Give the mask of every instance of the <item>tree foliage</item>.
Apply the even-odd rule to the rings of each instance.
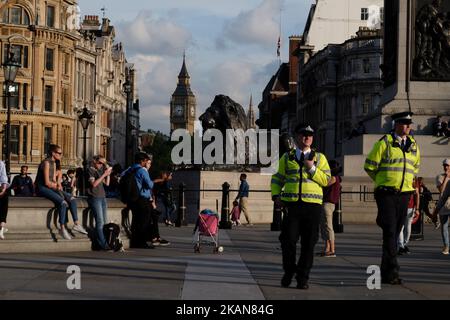
[[[159,176],[160,172],[166,170],[171,170],[172,165],[171,156],[171,149],[175,146],[176,142],[172,142],[168,136],[159,131],[152,133],[156,134],[151,145],[145,147],[144,151],[153,155],[152,166],[150,170],[152,178]]]

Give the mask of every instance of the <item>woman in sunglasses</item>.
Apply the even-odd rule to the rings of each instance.
[[[62,150],[60,146],[52,144],[49,147],[48,157],[42,161],[39,166],[36,178],[37,194],[48,199],[54,203],[58,212],[60,228],[60,235],[65,239],[70,240],[71,238],[65,226],[67,211],[69,205],[64,196],[59,189],[58,179],[57,163],[62,157]]]

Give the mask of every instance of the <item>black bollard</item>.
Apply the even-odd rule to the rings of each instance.
[[[282,207],[276,204],[276,202],[274,202],[273,211],[273,222],[271,223],[270,230],[273,231],[279,231],[281,230],[282,214]]]
[[[333,213],[333,229],[335,233],[343,233],[344,231],[344,227],[342,219],[342,193],[340,193],[339,200],[338,204],[335,205],[335,210]]]
[[[221,216],[221,220],[219,224],[219,228],[222,229],[231,229],[232,225],[230,221],[229,220],[229,196],[230,184],[226,182],[222,185],[222,199]]]
[[[186,185],[182,182],[179,186],[178,208],[178,212],[177,219],[175,225],[177,227],[186,226],[187,224],[186,220],[185,219],[186,210],[185,201],[185,189]]]

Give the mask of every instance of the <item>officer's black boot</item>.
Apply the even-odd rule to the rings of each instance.
[[[285,288],[289,287],[292,281],[292,279],[294,275],[293,273],[285,273],[282,278],[281,283],[282,287],[286,287]]]

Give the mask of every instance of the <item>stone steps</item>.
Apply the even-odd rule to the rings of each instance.
[[[91,251],[91,242],[88,238],[82,239],[75,239],[69,240],[62,239],[58,238],[56,243],[53,239],[11,239],[7,233],[5,240],[0,240],[0,252],[5,253],[31,253],[66,252]]]
[[[90,238],[86,235],[75,233],[71,240],[66,240],[56,232],[53,236],[49,232],[45,233],[19,233],[7,232],[5,235],[5,240],[0,240],[0,252],[5,253],[28,253],[57,252],[71,252],[90,251],[92,244]],[[129,240],[125,234],[121,234],[121,238],[124,244],[125,249],[129,248]]]
[[[6,240],[0,240],[0,252],[5,253],[28,253],[61,252],[71,252],[90,251],[92,245],[89,236],[70,231],[73,226],[70,222],[68,227],[72,237],[70,240],[63,239],[60,235],[56,226],[55,217],[54,213],[51,213],[53,204],[48,200],[41,198],[17,198],[11,197],[9,201],[9,208],[7,220],[7,229],[9,230],[5,235]],[[94,231],[92,219],[92,214],[87,212],[87,202],[83,199],[77,200],[79,222],[90,232]],[[108,215],[109,221],[114,221],[120,225],[122,229],[122,210],[124,206],[121,202],[115,199],[108,199]],[[123,230],[122,231],[121,237],[125,248],[129,248],[129,241]],[[70,216],[69,221],[73,220]]]

